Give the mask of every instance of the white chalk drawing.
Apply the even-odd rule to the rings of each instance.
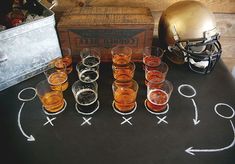
[[[195,118],[193,119],[194,125],[196,125],[201,121],[199,120],[198,119],[198,112],[196,103],[195,103],[194,99],[191,99],[193,103],[195,111]]]
[[[47,115],[46,119],[47,117],[47,122],[42,125],[44,126],[48,124],[49,122],[51,126],[55,126],[54,125],[52,121],[56,119],[56,117],[51,118],[51,120]]]
[[[229,105],[224,103],[219,103],[215,105],[214,109],[217,115],[218,115],[223,118],[228,119],[232,119],[234,117],[235,113],[234,109]],[[225,106],[231,109],[232,111],[232,115],[230,116],[224,116],[218,112],[217,107],[220,106]]]
[[[27,141],[35,141],[35,137],[34,139],[33,135],[27,135],[24,131],[22,127],[20,119],[22,110],[26,102],[33,100],[36,96],[36,89],[32,87],[27,87],[29,88],[25,88],[18,93],[18,98],[20,101],[24,101],[23,102],[21,106],[19,111],[18,116],[17,123],[18,121],[18,126],[21,132],[27,139]],[[34,93],[32,97],[25,99],[27,98],[22,98],[21,95],[24,91],[28,91],[26,90],[32,90]]]
[[[196,91],[193,86],[192,86],[188,84],[183,84],[178,87],[178,92],[183,96],[187,98],[191,98],[195,96],[196,96]],[[193,93],[194,94],[190,95],[185,94],[180,90],[185,87],[189,87],[188,88],[192,89]]]
[[[33,100],[36,96],[36,89],[32,87],[28,87],[23,89],[18,93],[18,98],[19,100],[24,101],[24,102]],[[22,98],[21,95],[24,91],[28,91],[26,90],[32,90],[34,94],[33,95],[33,96],[26,99],[27,98]]]
[[[169,109],[169,104],[167,104],[166,108],[167,109],[161,112],[155,112],[151,110],[147,107],[147,98],[144,103],[146,110],[152,114],[157,115],[161,115],[165,114],[169,111],[170,107]]]
[[[63,99],[64,101],[64,105],[62,109],[57,112],[50,113],[46,111],[43,105],[42,106],[41,108],[46,115],[54,116],[55,115],[59,114],[63,112],[67,106],[67,103],[65,99]]]
[[[157,124],[160,124],[162,122],[166,124],[168,124],[168,122],[166,120],[167,116],[162,117],[162,118],[158,116],[156,116],[159,120]]]
[[[124,123],[128,123],[130,125],[134,125],[129,121],[133,118],[132,117],[126,118],[123,116],[121,117],[125,120],[122,122],[121,121],[121,125],[126,124]]]
[[[137,107],[137,103],[135,101],[135,105],[134,109],[129,112],[122,112],[116,109],[114,102],[113,100],[112,106],[113,110],[117,113],[121,115],[125,115],[123,116],[132,114],[136,111]]]
[[[194,107],[195,118],[193,120],[194,125],[195,125],[199,124],[200,120],[198,118],[198,109],[194,99],[193,98],[194,96],[196,96],[196,91],[194,87],[188,84],[183,84],[179,86],[178,89],[179,94],[183,96],[183,97],[190,98],[191,98],[193,99],[191,99]],[[183,93],[182,90],[182,88],[188,88],[192,90],[193,92],[191,95]]]
[[[203,152],[205,153],[218,152],[226,150],[234,146],[235,142],[235,130],[232,120],[230,120],[230,123],[232,127],[233,133],[233,140],[231,144],[225,147],[214,149],[195,149],[192,147],[190,147],[184,151],[187,153],[193,155],[195,155],[195,153],[203,153]],[[217,115],[223,118],[227,119],[231,119],[233,118],[235,114],[234,110],[230,105],[223,103],[219,103],[215,105],[214,109]],[[218,106],[225,106],[232,110],[232,115],[230,116],[225,116],[219,113],[217,109]]]
[[[92,117],[86,118],[87,117],[82,117],[84,121],[81,125],[82,126],[86,124],[91,125],[90,119],[91,121]]]
[[[99,108],[100,107],[100,103],[98,100],[97,103],[98,104],[96,108],[91,112],[87,113],[83,112],[80,110],[79,110],[77,102],[75,105],[75,108],[78,113],[84,115],[88,115],[86,116],[94,114]]]

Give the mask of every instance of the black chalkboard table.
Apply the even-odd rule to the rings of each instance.
[[[137,109],[133,114],[126,116],[122,116],[114,112],[111,105],[113,98],[111,86],[113,81],[111,63],[101,63],[100,68],[100,77],[98,81],[99,87],[99,95],[100,107],[98,111],[91,116],[84,116],[78,113],[75,109],[75,101],[71,90],[71,86],[77,78],[76,72],[71,73],[69,79],[70,87],[63,93],[67,103],[67,107],[63,112],[55,116],[49,116],[45,115],[41,108],[41,103],[38,97],[33,98],[34,93],[22,89],[29,87],[34,87],[41,80],[45,78],[43,74],[41,74],[5,90],[0,93],[1,106],[0,107],[1,145],[1,161],[7,163],[55,163],[90,163],[110,163],[114,164],[127,163],[143,164],[158,163],[200,164],[204,163],[223,164],[235,164],[235,120],[234,116],[235,104],[235,81],[227,70],[222,61],[220,61],[213,72],[208,75],[201,75],[190,72],[185,66],[174,65],[168,62],[169,70],[167,77],[174,85],[174,89],[169,104],[169,111],[161,115],[153,115],[146,110],[143,103],[146,98],[146,88],[144,84],[144,72],[142,69],[142,64],[136,64],[137,66],[134,79],[139,83],[139,89],[137,101],[138,105]],[[30,101],[23,101],[18,99],[18,94],[21,90],[21,99],[29,99]]]

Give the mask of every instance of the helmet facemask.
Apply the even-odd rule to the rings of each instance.
[[[209,40],[205,38],[200,40],[192,41],[177,41],[175,45],[171,47],[169,45],[168,50],[177,58],[183,60],[188,63],[189,68],[193,71],[202,74],[206,74],[211,72],[216,64],[220,57],[222,52],[221,47],[221,45],[218,40],[219,36],[218,34],[209,39]]]

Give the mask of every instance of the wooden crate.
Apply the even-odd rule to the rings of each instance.
[[[151,46],[153,37],[154,25],[154,20],[151,13],[149,8],[133,7],[84,7],[82,8],[78,7],[64,13],[57,24],[57,28],[59,36],[61,47],[70,47],[74,58],[79,57],[79,52],[82,48],[89,47],[99,47],[101,51],[101,61],[111,61],[111,48],[117,45],[123,45],[131,47],[133,50],[132,61],[142,61],[142,51],[145,46]]]

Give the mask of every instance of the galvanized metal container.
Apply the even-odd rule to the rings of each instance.
[[[48,9],[40,3],[43,6],[44,10],[43,14],[44,18],[28,23],[20,25],[16,27],[8,29],[4,31],[0,32],[0,91],[5,89],[20,82],[36,75],[40,73],[45,69],[47,64],[52,60],[56,58],[61,56],[61,52],[56,31],[55,26],[55,20],[54,13]]]

